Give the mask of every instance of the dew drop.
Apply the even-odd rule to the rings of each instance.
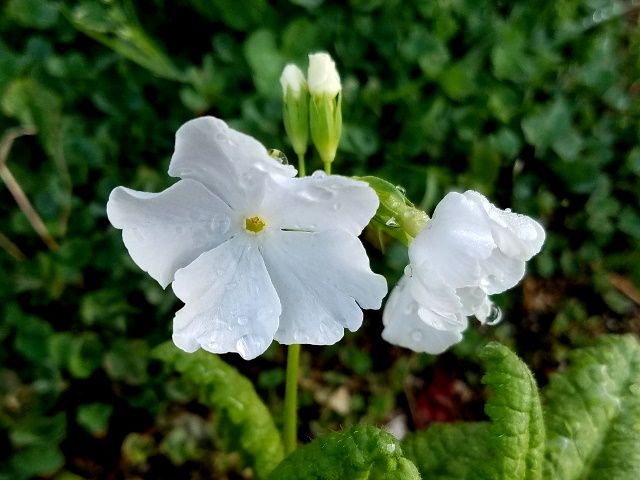
[[[326,177],[327,176],[325,172],[321,170],[318,170],[312,173],[311,178],[317,179],[321,179]]]
[[[236,349],[241,356],[245,359],[252,359],[261,354],[266,349],[267,345],[266,338],[254,335],[244,335],[236,343]]]
[[[413,276],[412,267],[409,263],[404,269],[404,274],[408,276]]]
[[[393,228],[397,228],[400,226],[395,217],[390,217],[385,223],[386,226],[389,227]]]
[[[411,339],[416,342],[420,342],[422,340],[423,336],[422,332],[418,330],[413,330],[411,333]]]
[[[395,187],[398,192],[403,195],[406,195],[406,188],[400,185],[396,185]]]
[[[281,151],[276,149],[269,149],[268,151],[268,155],[283,165],[289,165],[288,159],[285,154]]]
[[[393,453],[396,449],[396,445],[391,443],[386,445],[386,449],[388,453]]]
[[[211,230],[215,233],[220,234],[224,234],[229,230],[230,224],[230,218],[225,214],[221,213],[217,213],[212,216],[210,226]]]
[[[408,304],[404,309],[405,314],[410,315],[417,313],[418,307],[417,309],[417,305],[415,302],[411,302],[413,303]]]
[[[486,325],[495,325],[499,323],[502,319],[502,312],[499,307],[498,307],[494,304],[492,304],[491,309],[485,321]]]
[[[335,196],[335,192],[326,188],[318,186],[309,186],[304,190],[299,193],[299,196],[307,200],[314,201],[312,202],[331,200]]]

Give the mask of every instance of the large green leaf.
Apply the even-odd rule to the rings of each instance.
[[[218,429],[226,449],[240,452],[254,469],[258,478],[265,478],[280,462],[284,456],[282,442],[269,411],[255,391],[251,382],[234,368],[228,365],[218,356],[202,351],[190,354],[183,352],[168,342],[156,348],[156,356],[181,373],[184,380],[193,383],[202,403],[215,408],[218,414]]]
[[[340,479],[367,480],[419,480],[421,476],[412,462],[403,457],[402,450],[397,440],[389,434],[372,426],[357,426],[320,437],[289,455],[269,476],[269,480],[336,480]]]
[[[487,371],[482,381],[495,392],[495,396],[486,404],[485,411],[492,421],[489,430],[490,444],[495,456],[495,474],[491,478],[532,480],[541,478],[545,434],[541,406],[536,382],[527,366],[511,351],[506,347],[497,343],[489,343],[481,353]]]
[[[492,395],[484,409],[492,422],[475,423],[437,424],[424,431],[409,436],[405,441],[407,457],[415,462],[424,478],[442,480],[488,479],[533,480],[541,478],[544,443],[544,427],[536,383],[526,365],[505,346],[495,343],[489,343],[480,354],[487,369],[482,381],[490,388]]]
[[[544,467],[544,479],[579,480],[603,479],[614,480],[637,479],[640,471],[640,346],[635,338],[630,336],[612,336],[601,338],[594,347],[577,350],[571,356],[571,365],[563,372],[554,375],[544,392],[547,434],[547,448]]]
[[[489,460],[489,422],[478,422],[476,423],[450,423],[434,424],[426,430],[409,435],[403,442],[403,448],[407,457],[413,461],[424,478],[430,480],[472,480],[478,478],[480,467]]]

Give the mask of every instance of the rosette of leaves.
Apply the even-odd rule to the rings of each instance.
[[[592,347],[577,350],[572,354],[569,367],[553,375],[549,384],[542,392],[543,419],[540,401],[533,377],[524,363],[505,347],[494,343],[487,345],[482,354],[487,371],[483,380],[493,394],[485,408],[491,422],[438,424],[408,437],[403,444],[407,457],[415,462],[423,478],[431,480],[496,479],[607,480],[634,480],[640,471],[640,346],[635,338],[630,336],[610,336],[602,338]]]

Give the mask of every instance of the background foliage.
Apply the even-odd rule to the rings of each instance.
[[[20,126],[35,134],[16,139],[6,166],[33,204],[51,237],[43,241],[17,206],[4,181],[0,188],[0,342],[0,478],[17,479],[42,476],[68,480],[119,475],[128,478],[247,478],[240,457],[211,450],[226,435],[185,379],[165,371],[150,349],[168,339],[176,299],[144,275],[128,258],[118,232],[108,226],[104,209],[109,191],[118,184],[154,192],[171,183],[166,173],[176,127],[194,115],[213,114],[294,157],[284,140],[278,77],[286,61],[306,67],[306,53],[325,49],[335,57],[343,78],[344,135],[334,169],[339,173],[381,175],[406,189],[410,198],[430,211],[448,189],[478,188],[500,205],[542,219],[550,236],[522,288],[498,300],[505,312],[505,323],[492,331],[473,326],[460,346],[437,359],[392,348],[380,341],[380,314],[370,314],[362,330],[334,347],[305,350],[301,439],[363,420],[379,424],[406,417],[411,428],[422,428],[433,420],[484,419],[477,350],[489,336],[514,345],[544,385],[548,373],[565,360],[568,347],[586,344],[604,332],[639,332],[640,326],[640,101],[640,39],[638,1],[597,0],[474,0],[404,1],[242,0],[138,1],[102,1],[8,0],[0,5],[0,133]],[[283,379],[283,351],[275,344],[263,358],[249,364],[225,357],[257,383],[258,391],[278,417]],[[403,249],[388,241],[382,254],[374,240],[370,243],[375,269],[396,280],[406,259]]]

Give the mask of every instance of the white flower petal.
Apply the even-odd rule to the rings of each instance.
[[[271,187],[264,201],[264,211],[277,228],[289,230],[319,231],[328,230],[342,230],[355,236],[359,235],[376,212],[379,202],[377,195],[367,183],[336,175],[327,175],[319,171],[309,177],[295,178],[281,178],[272,180],[278,184]]]
[[[235,209],[246,209],[248,198],[255,199],[256,178],[264,174],[289,177],[295,176],[296,172],[294,167],[282,164],[269,156],[264,146],[254,138],[230,128],[225,122],[214,117],[201,117],[187,122],[177,131],[175,149],[169,168],[169,176],[194,179],[201,182]]]
[[[114,227],[123,230],[123,240],[132,258],[138,266],[147,272],[165,288],[172,281],[177,270],[189,264],[203,252],[215,247],[228,238],[234,233],[232,213],[228,206],[201,184],[192,180],[181,180],[164,191],[157,193],[140,192],[123,187],[117,187],[111,192],[107,206],[107,215]]]
[[[175,314],[173,337],[174,343],[183,350],[191,352],[201,348],[214,353],[238,352],[244,359],[250,360],[263,353],[270,344],[276,331],[281,308],[278,296],[269,277],[255,239],[245,235],[238,235],[214,249],[201,255],[193,263],[177,272],[172,286],[175,293],[186,305]]]
[[[421,308],[412,295],[410,284],[415,281],[404,275],[388,297],[383,314],[383,323],[385,327],[381,336],[390,343],[407,348],[417,352],[424,352],[432,354],[440,354],[462,339],[462,333],[467,327],[466,317],[458,316],[454,319],[444,317],[430,310]]]
[[[539,252],[545,240],[545,232],[542,226],[530,217],[497,208],[492,204],[480,193],[473,191],[467,191],[463,195],[482,207],[491,221],[491,227],[495,241],[498,247],[506,256],[524,261],[528,260]]]
[[[333,230],[315,233],[277,231],[264,241],[263,253],[271,279],[277,290],[282,306],[282,313],[275,339],[282,344],[300,343],[322,345],[333,344],[342,338],[345,328],[355,332],[362,323],[362,308],[378,309],[387,291],[385,278],[370,271],[369,261],[363,246],[357,238],[342,231]]]
[[[308,78],[309,90],[312,95],[320,95],[324,94],[330,96],[335,96],[342,90],[341,81],[335,63],[329,54],[324,52],[309,54]]]
[[[486,214],[482,207],[461,194],[453,192],[446,195],[436,208],[433,217],[410,245],[409,250],[410,261],[414,269],[414,274],[420,277],[425,285],[429,285],[432,279],[428,274],[429,271],[437,271],[444,284],[453,288],[477,285],[484,273],[480,263],[490,256],[496,246]]]
[[[497,248],[488,259],[484,262],[483,266],[486,276],[481,280],[480,285],[486,293],[490,295],[504,292],[518,284],[525,274],[525,261],[509,257]]]

